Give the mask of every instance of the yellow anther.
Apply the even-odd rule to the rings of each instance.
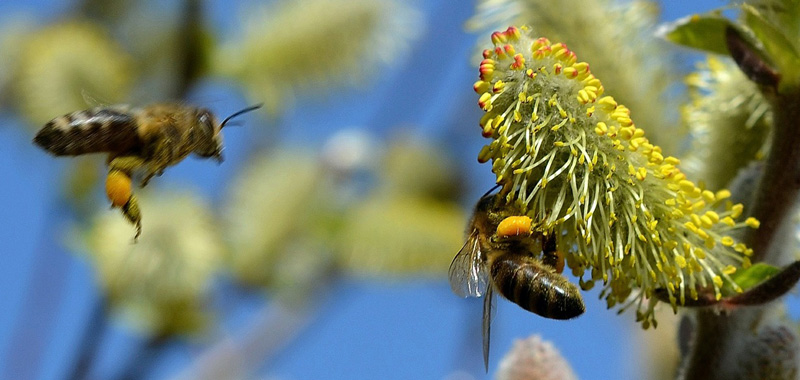
[[[741,204],[736,204],[732,206],[731,211],[731,217],[735,219],[741,216],[741,215],[743,211],[743,205]]]

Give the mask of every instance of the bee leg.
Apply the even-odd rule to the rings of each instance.
[[[148,172],[143,178],[141,182],[140,187],[144,188],[149,182],[156,174],[156,172]]]
[[[106,190],[107,196],[111,203],[112,208],[120,208],[123,214],[130,222],[136,226],[137,230],[134,240],[135,241],[141,233],[141,215],[135,195],[132,194],[131,176],[131,172],[112,167],[109,171],[106,181]]]
[[[136,156],[119,156],[115,157],[109,157],[107,164],[110,170],[114,169],[130,173],[134,172],[137,169],[145,166],[145,160],[140,157]]]
[[[131,196],[127,203],[121,209],[123,214],[131,223],[135,225],[137,231],[134,237],[134,243],[141,234],[142,230],[141,223],[141,215],[137,200],[135,195],[131,195]]]
[[[161,166],[157,166],[159,167],[149,167],[141,183],[140,187],[145,187],[154,176],[160,176],[164,173],[165,167]]]
[[[565,265],[563,253],[558,250],[556,238],[552,231],[542,237],[542,250],[543,254],[542,259],[543,263],[553,268],[556,273],[562,273]]]

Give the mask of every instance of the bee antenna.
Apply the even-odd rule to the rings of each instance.
[[[251,106],[236,112],[224,119],[220,125],[220,129],[221,129],[233,118],[248,112],[250,112],[260,108],[264,105],[262,103],[252,106]]]
[[[487,196],[502,185],[498,184],[494,186],[485,193],[483,194],[481,198],[482,198]]]

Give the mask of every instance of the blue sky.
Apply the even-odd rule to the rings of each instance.
[[[0,115],[0,177],[5,185],[0,186],[0,240],[3,244],[0,260],[0,378],[62,379],[70,369],[81,335],[99,295],[92,272],[86,260],[65,250],[60,239],[67,226],[66,213],[60,210],[58,190],[67,163],[44,154],[30,143],[32,133],[10,114]],[[480,300],[463,300],[451,294],[445,278],[434,280],[414,280],[390,282],[347,280],[336,282],[320,300],[305,329],[258,371],[261,375],[284,379],[484,379],[480,348]],[[477,123],[478,109],[462,110],[464,104],[474,105],[471,87],[475,74],[468,60],[476,37],[463,31],[462,25],[472,12],[472,3],[431,0],[418,2],[429,28],[413,48],[414,61],[407,60],[383,73],[372,87],[344,91],[335,100],[300,99],[297,108],[282,120],[287,140],[301,141],[311,134],[318,144],[336,131],[354,125],[370,125],[377,136],[388,137],[396,125],[415,125],[413,133],[425,132],[440,140],[453,130],[462,119],[442,116],[459,112]],[[508,302],[499,302],[494,324],[490,373],[514,340],[537,333],[554,342],[581,379],[637,379],[642,359],[632,333],[632,315],[618,316],[607,310],[594,291],[585,295],[587,314],[567,323],[537,317]],[[213,201],[218,199],[244,157],[236,148],[248,145],[248,135],[240,129],[227,131],[226,165],[218,166],[191,158],[154,181],[165,187],[191,186]],[[104,339],[94,374],[108,376],[118,370],[121,363],[135,355],[142,341],[131,328],[114,321]],[[233,336],[242,335],[267,302],[264,297],[221,286],[219,291],[226,299],[220,318],[223,328]],[[168,345],[144,378],[170,379],[203,351],[202,343]],[[0,3],[0,24],[7,16],[21,11],[44,23],[70,10],[70,0],[5,0]],[[197,89],[197,98],[223,99],[212,106],[220,112],[234,110],[246,101],[235,90],[211,83]],[[719,1],[671,1],[663,3],[665,21],[724,5]],[[223,32],[236,24],[240,1],[230,3],[219,0],[209,3],[214,24]],[[476,133],[470,141],[461,134],[448,144],[459,147],[453,155],[471,163],[482,142]],[[477,197],[494,181],[488,168],[475,166],[468,191]],[[425,94],[397,91],[411,77],[421,87],[437,79],[443,89]],[[432,63],[458,56],[446,72]]]

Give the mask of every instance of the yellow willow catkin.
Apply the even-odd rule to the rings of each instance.
[[[715,193],[696,186],[677,167],[679,160],[665,155],[644,136],[644,131],[635,126],[629,109],[603,94],[603,85],[591,72],[587,63],[578,61],[576,55],[563,44],[527,37],[525,28],[510,27],[506,31],[492,33],[493,47],[485,50],[474,89],[480,95],[478,104],[486,112],[479,122],[484,136],[493,140],[479,154],[479,162],[492,161],[492,169],[508,201],[532,218],[537,230],[554,231],[573,248],[565,255],[574,274],[581,276],[590,270],[590,278],[580,280],[584,288],[590,288],[595,280],[605,285],[601,296],[606,298],[609,307],[637,305],[637,317],[645,328],[653,324],[654,292],[665,292],[674,307],[708,289],[721,299],[725,284],[735,291],[742,291],[729,277],[739,266],[749,266],[752,251],[729,235],[732,230],[747,226],[758,227],[756,219],[738,222],[743,206],[726,201],[731,192],[724,190]]]

